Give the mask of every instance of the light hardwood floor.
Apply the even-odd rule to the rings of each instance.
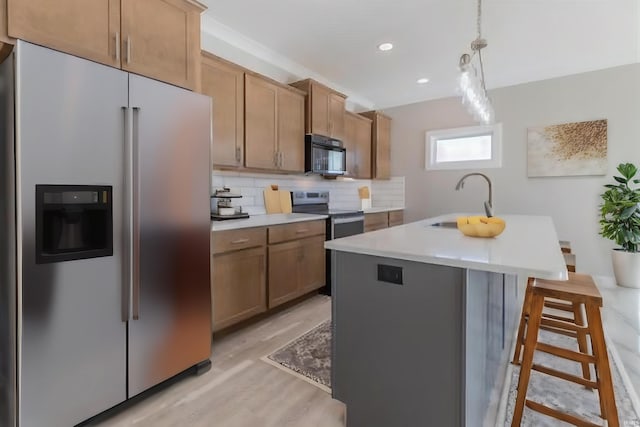
[[[319,388],[259,359],[271,353],[315,326],[330,318],[330,298],[318,295],[262,321],[214,341],[212,352],[212,369],[204,375],[187,377],[123,410],[112,414],[108,418],[89,424],[104,427],[120,426],[187,427],[324,427],[345,426],[345,407]]]

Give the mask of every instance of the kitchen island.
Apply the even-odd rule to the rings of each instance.
[[[548,217],[512,215],[504,216],[506,227],[503,233],[495,238],[468,238],[456,229],[446,226],[458,216],[452,214],[373,232],[325,242],[325,247],[332,250],[333,338],[332,367],[332,396],[347,405],[347,423],[348,427],[425,426],[472,426],[493,425],[496,417],[495,405],[490,404],[501,393],[519,309],[517,282],[532,276],[549,279],[566,280],[567,272],[552,219]]]

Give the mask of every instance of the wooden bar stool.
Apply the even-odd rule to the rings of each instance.
[[[567,282],[536,279],[532,288],[531,309],[528,324],[513,420],[512,427],[520,425],[525,405],[535,411],[578,426],[598,426],[580,418],[530,400],[526,399],[527,390],[531,372],[533,370],[598,390],[602,418],[608,421],[608,427],[619,427],[618,415],[615,400],[612,380],[600,313],[602,298],[590,275],[570,273],[569,278],[572,286],[567,286]],[[538,333],[541,326],[545,298],[553,298],[583,304],[586,310],[587,326],[582,326],[567,322],[554,320],[550,322],[563,329],[576,331],[583,330],[590,336],[592,352],[574,351],[538,342]],[[581,363],[594,363],[596,376],[595,382],[590,380],[533,363],[533,355],[536,350]]]
[[[540,328],[552,332],[565,335],[576,338],[578,343],[578,347],[581,352],[587,352],[587,347],[586,332],[582,330],[577,331],[565,329],[560,326],[565,323],[557,324],[552,321],[566,322],[580,326],[585,326],[582,304],[575,302],[567,302],[556,299],[546,299],[544,303],[544,307],[569,313],[571,317],[563,316],[547,312],[543,312],[541,324]],[[529,278],[526,289],[524,299],[512,363],[518,365],[520,361],[521,354],[524,343],[525,333],[531,307],[533,283],[534,278]],[[575,272],[575,255],[568,253],[563,253],[568,272]],[[586,379],[590,379],[589,363],[582,363],[583,377]],[[566,286],[571,286],[570,281],[564,282]]]

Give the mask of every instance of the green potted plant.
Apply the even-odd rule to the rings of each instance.
[[[634,179],[638,171],[637,167],[630,163],[622,163],[616,168],[621,176],[614,176],[615,184],[608,184],[604,186],[608,189],[601,195],[602,201],[600,208],[600,235],[617,243],[621,247],[612,249],[612,257],[614,273],[617,283],[622,286],[640,288],[640,190],[635,184],[640,184],[640,179]]]

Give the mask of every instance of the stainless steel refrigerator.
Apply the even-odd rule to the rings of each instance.
[[[12,53],[0,66],[0,130],[2,134],[0,166],[0,426],[41,427],[71,426],[94,416],[193,366],[208,366],[211,346],[209,267],[211,98],[163,83],[20,41]]]

